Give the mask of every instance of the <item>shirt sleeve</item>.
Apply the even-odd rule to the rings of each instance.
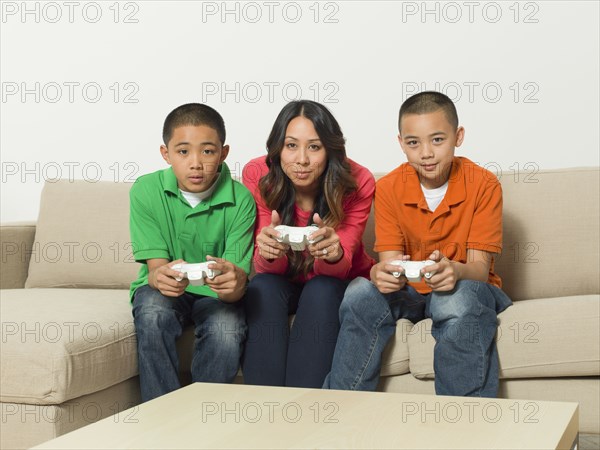
[[[288,261],[287,256],[272,260],[267,260],[261,256],[255,243],[260,230],[271,223],[271,211],[267,206],[261,196],[258,184],[261,177],[261,173],[257,168],[258,163],[254,160],[244,167],[242,174],[242,179],[243,183],[249,190],[254,198],[256,205],[256,220],[253,239],[254,246],[253,257],[254,269],[256,273],[269,273],[281,275],[286,273],[288,266]]]
[[[405,252],[405,238],[400,226],[395,207],[396,201],[393,186],[387,179],[383,178],[377,184],[374,203],[375,215],[375,239],[374,251],[378,253],[388,251],[398,251]]]
[[[492,181],[488,178],[484,182],[482,188],[482,192],[478,199],[474,212],[466,245],[468,249],[475,249],[485,251],[492,253],[500,253],[502,249],[502,208],[503,204],[501,183],[496,179]]]
[[[159,258],[171,260],[171,255],[169,254],[167,242],[165,240],[156,217],[152,214],[150,206],[146,203],[150,201],[150,193],[146,192],[141,182],[137,181],[132,187],[130,191],[130,235],[132,243],[133,254],[136,262],[144,263],[146,260]]]
[[[236,214],[231,223],[231,225],[227,231],[224,250],[223,254],[223,258],[241,268],[248,274],[250,273],[252,260],[253,246],[253,233],[256,217],[256,209],[253,197],[242,187],[238,185],[243,192],[236,192]]]
[[[357,178],[357,188],[356,192],[352,194],[344,204],[344,218],[342,222],[335,230],[340,240],[340,244],[344,252],[342,258],[338,261],[334,263],[330,263],[324,260],[316,259],[313,268],[315,275],[325,275],[347,280],[351,271],[355,252],[361,248],[362,239],[366,224],[370,214],[375,188],[375,181],[373,176],[367,169],[362,168],[361,174]]]

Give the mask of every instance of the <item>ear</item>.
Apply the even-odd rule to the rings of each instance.
[[[400,132],[397,137],[401,148],[404,153],[406,154],[406,152],[404,148],[404,143]]]
[[[459,146],[463,143],[465,132],[465,131],[464,127],[460,126],[457,130],[456,135],[456,140],[455,147],[461,147]]]
[[[228,155],[229,151],[230,150],[229,145],[224,145],[222,148],[221,155],[220,159],[219,164],[223,162],[224,162]]]
[[[168,150],[166,146],[165,145],[161,145],[160,148],[160,152],[162,157],[169,165],[171,164],[170,162]]]

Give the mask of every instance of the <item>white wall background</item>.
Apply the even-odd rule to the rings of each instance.
[[[387,171],[405,161],[396,140],[397,110],[404,99],[421,89],[438,89],[454,99],[467,135],[458,152],[505,176],[517,168],[530,170],[599,165],[599,3],[595,1],[408,2],[404,1],[268,2],[173,2],[151,1],[121,2],[2,2],[0,74],[2,88],[0,132],[2,170],[1,221],[36,220],[43,182],[59,177],[72,179],[132,181],[139,175],[165,167],[159,153],[162,124],[167,113],[182,102],[207,102],[225,117],[231,151],[228,163],[238,175],[244,163],[265,151],[265,141],[278,112],[288,100],[300,97],[323,102],[332,110],[345,131],[349,156],[375,171]]]

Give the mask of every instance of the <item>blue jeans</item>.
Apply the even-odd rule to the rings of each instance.
[[[245,384],[320,388],[330,368],[339,330],[339,309],[348,281],[326,276],[318,276],[308,281],[304,285],[291,282],[284,276],[264,273],[258,274],[250,281],[245,298],[246,316],[249,329],[242,364],[244,380]],[[296,314],[293,326],[289,328],[289,314]]]
[[[433,292],[427,295],[420,295],[409,285],[399,291],[383,295],[370,281],[359,277],[349,284],[340,309],[341,327],[331,369],[324,383],[323,388],[354,390],[375,390],[378,384],[383,350],[395,332],[397,319],[405,318],[414,323],[428,316],[433,321],[432,334],[436,341],[434,352],[435,387],[437,395],[496,397],[498,389],[498,374],[499,368],[497,350],[494,338],[497,327],[497,314],[513,304],[504,292],[495,286],[482,282],[467,280],[460,280],[450,292]]]
[[[143,285],[135,291],[133,302],[133,314],[137,337],[139,369],[142,401],[147,401],[177,389],[181,387],[178,375],[179,365],[176,343],[186,325],[193,323],[195,336],[194,352],[191,367],[192,381],[199,382],[229,383],[233,381],[237,373],[246,333],[244,310],[242,302],[224,303],[215,298],[199,296],[185,292],[181,297],[168,297],[147,285]]]

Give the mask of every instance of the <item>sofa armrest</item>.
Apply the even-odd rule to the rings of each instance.
[[[8,289],[23,288],[28,274],[28,269],[33,247],[36,228],[36,222],[22,222],[18,223],[8,223],[0,225],[0,241],[1,249],[0,272],[0,289]]]

